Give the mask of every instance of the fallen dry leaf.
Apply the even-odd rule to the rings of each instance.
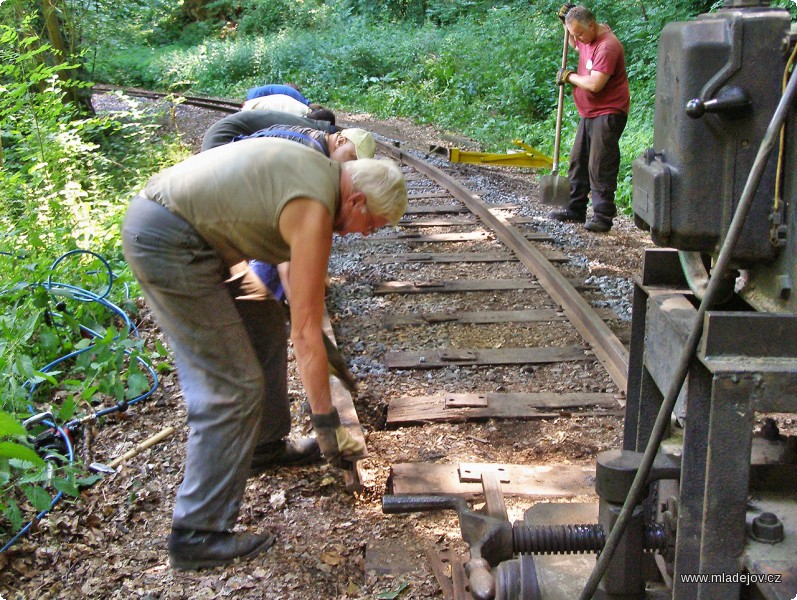
[[[334,551],[326,551],[322,553],[321,558],[322,561],[330,565],[335,566],[340,565],[346,562],[346,558],[338,553]]]

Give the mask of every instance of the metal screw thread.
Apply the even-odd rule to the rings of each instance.
[[[549,554],[562,554],[599,552],[604,548],[606,537],[602,525],[596,524],[563,525],[555,526],[525,526],[516,524],[512,529],[513,543],[513,549],[515,553]],[[667,544],[666,532],[663,524],[647,525],[644,530],[644,550],[649,551],[662,550],[666,548]]]
[[[668,544],[666,528],[663,523],[647,524],[644,529],[644,549],[647,551],[662,551],[666,549]]]
[[[513,544],[515,552],[522,553],[547,554],[568,554],[572,553],[599,552],[605,544],[605,535],[602,526],[598,524],[592,525],[580,524],[578,525],[541,526],[534,527],[518,525],[513,526]]]

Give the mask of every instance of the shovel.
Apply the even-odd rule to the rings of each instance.
[[[541,177],[541,200],[544,204],[556,206],[567,206],[570,201],[570,183],[568,177],[558,175],[559,165],[559,155],[560,151],[564,96],[564,84],[559,89],[553,161],[552,174]],[[562,58],[562,69],[567,67],[567,55],[569,43],[569,31],[565,28],[563,53]]]

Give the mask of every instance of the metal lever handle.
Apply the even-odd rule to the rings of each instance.
[[[452,496],[412,495],[384,495],[382,502],[382,510],[384,514],[396,514],[450,509],[455,510],[460,514],[468,510],[467,504],[463,498]]]
[[[28,429],[32,426],[43,422],[47,425],[53,427],[54,425],[54,416],[51,411],[46,411],[34,415],[25,420],[22,424],[24,428]]]
[[[695,98],[687,103],[685,111],[688,116],[695,119],[700,118],[707,113],[717,113],[722,114],[731,118],[738,118],[746,115],[749,111],[752,105],[751,99],[743,89],[737,86],[721,89],[716,98],[704,101],[699,98]]]

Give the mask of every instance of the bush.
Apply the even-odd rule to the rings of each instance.
[[[31,450],[26,438],[48,428],[41,424],[37,430],[23,431],[14,424],[34,412],[52,411],[58,423],[93,410],[97,403],[114,405],[149,386],[136,357],[142,355],[143,344],[126,339],[126,325],[106,303],[87,302],[83,290],[98,292],[116,282],[106,301],[133,309],[125,292],[133,282],[121,256],[118,228],[129,198],[162,163],[171,160],[175,145],[167,141],[153,143],[157,125],[134,106],[112,119],[105,117],[79,118],[75,106],[64,102],[64,86],[75,84],[58,79],[66,65],[47,66],[36,60],[50,49],[35,37],[22,38],[14,28],[0,25],[0,79],[5,83],[0,99],[0,119],[3,123],[3,177],[0,182],[0,268],[3,273],[0,318],[0,535],[14,533],[28,514],[47,509],[56,493],[78,496],[78,486],[89,481],[78,477],[80,466],[56,460],[54,475]]]
[[[247,36],[263,36],[287,29],[299,31],[314,30],[322,30],[328,26],[327,22],[332,14],[332,8],[327,3],[316,0],[306,0],[299,2],[292,0],[272,0],[268,2],[263,2],[259,0],[244,0],[237,29],[239,34]]]

